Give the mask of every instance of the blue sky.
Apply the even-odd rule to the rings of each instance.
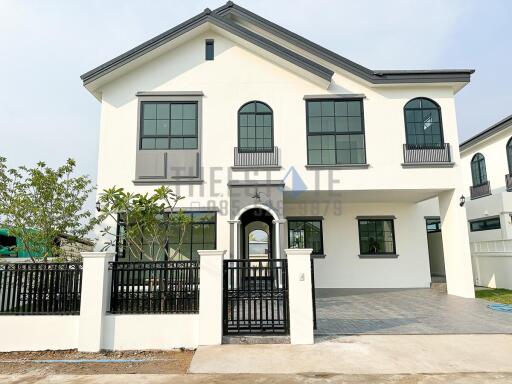
[[[79,75],[209,7],[213,9],[224,3],[219,1],[131,0],[59,0],[0,0],[0,83],[2,87],[0,94],[0,155],[7,157],[10,165],[32,165],[41,159],[55,166],[70,156],[78,161],[79,172],[96,177],[99,118],[99,102],[82,87]],[[350,59],[373,69],[475,68],[476,72],[470,85],[457,95],[457,111],[460,136],[463,140],[512,113],[512,78],[509,73],[512,57],[511,1],[439,0],[424,1],[404,0],[313,1],[241,0],[238,4]]]

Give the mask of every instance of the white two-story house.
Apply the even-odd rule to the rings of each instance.
[[[181,250],[181,258],[197,258],[197,249],[225,249],[227,258],[284,258],[286,248],[312,248],[315,259],[315,283],[317,288],[386,288],[429,287],[431,280],[424,212],[419,203],[437,197],[443,232],[443,243],[448,293],[474,298],[471,260],[465,208],[460,205],[460,197],[466,193],[459,149],[454,95],[469,83],[472,70],[371,70],[353,62],[230,2],[214,10],[207,10],[81,76],[85,88],[101,102],[101,113],[97,191],[116,185],[131,191],[150,192],[158,185],[168,184],[185,197],[180,208],[192,215],[193,223]],[[169,247],[175,243],[170,233]]]
[[[469,236],[472,256],[475,285],[512,289],[512,193],[512,128],[512,116],[508,116],[485,130],[463,142],[460,146],[461,159],[464,171],[464,178],[467,190],[466,194],[471,198],[466,202],[467,211]]]

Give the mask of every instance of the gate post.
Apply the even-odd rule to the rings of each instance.
[[[199,309],[199,345],[218,345],[222,343],[223,289],[223,261],[226,250],[197,250],[200,257],[200,286]]]
[[[83,261],[83,271],[78,340],[78,350],[85,352],[97,352],[101,350],[102,344],[103,324],[110,296],[110,281],[108,267],[108,263],[114,260],[115,253],[99,252],[82,252],[81,254]]]
[[[314,344],[314,327],[312,297],[311,266],[310,257],[313,249],[285,249],[288,262],[289,315],[290,323],[290,338],[291,344]]]

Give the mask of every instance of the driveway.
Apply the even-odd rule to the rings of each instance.
[[[479,299],[468,299],[452,296],[429,289],[316,289],[317,327],[316,336],[367,334],[475,334],[512,333],[512,314],[494,311],[486,307],[490,302]]]

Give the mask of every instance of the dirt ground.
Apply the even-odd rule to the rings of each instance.
[[[188,350],[162,351],[107,351],[96,353],[86,353],[73,350],[59,351],[15,352],[0,353],[0,371],[2,375],[13,374],[49,375],[68,374],[87,375],[96,374],[181,374],[186,373],[190,364],[194,351]],[[35,360],[97,360],[144,360],[140,362],[103,362],[99,363],[93,362],[67,363],[37,362]]]

